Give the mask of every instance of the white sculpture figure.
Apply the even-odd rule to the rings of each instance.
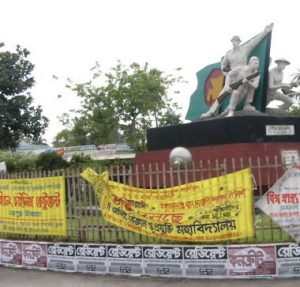
[[[221,99],[226,93],[231,95],[229,106],[226,110],[228,113],[227,117],[233,116],[236,106],[240,101],[244,100],[244,105],[243,110],[254,111],[255,107],[250,104],[253,102],[254,96],[254,90],[258,87],[259,83],[259,75],[258,71],[259,65],[259,57],[254,56],[249,59],[249,64],[244,66],[239,66],[233,69],[228,73],[226,77],[225,84],[218,98],[215,102],[211,107],[209,111],[201,115],[199,119],[211,117],[218,108],[221,103],[219,99]]]
[[[292,84],[282,83],[284,75],[283,71],[287,65],[291,64],[290,63],[289,61],[283,58],[278,58],[280,59],[274,60],[277,65],[276,67],[271,69],[269,72],[268,95],[267,93],[267,106],[271,101],[275,100],[278,100],[283,102],[284,104],[280,107],[284,110],[288,110],[290,106],[291,106],[293,102],[291,98],[288,96],[276,90],[281,89],[288,89],[292,88]]]
[[[244,45],[240,46],[241,41],[239,36],[233,36],[231,40],[233,46],[232,50],[229,50],[223,58],[221,62],[221,68],[224,74],[225,74],[235,67],[247,65],[247,63],[249,56],[251,52],[259,43],[273,28],[274,24],[272,22],[270,25],[266,26],[266,27],[263,32],[259,34],[255,37],[246,43]]]
[[[239,36],[233,36],[231,40],[233,46],[232,50],[229,50],[223,58],[221,62],[221,68],[225,76],[228,72],[237,67],[247,65],[247,60],[251,52],[260,42],[273,28],[274,24],[272,23],[266,27],[263,32],[262,32],[240,47],[241,40]],[[201,115],[200,119],[204,118],[211,117],[215,111],[216,111],[220,104],[218,98],[213,104],[209,110],[209,111]],[[249,95],[248,99],[253,101],[254,94],[254,90],[250,92],[249,91]],[[251,104],[246,104],[244,109],[249,109],[253,110],[255,108],[249,105]],[[220,94],[220,95],[224,92],[224,88]]]
[[[259,86],[259,76],[257,76],[251,80],[247,80],[247,77],[253,74],[258,71],[259,65],[259,58],[255,56],[250,58],[248,65],[244,66],[237,67],[228,73],[226,78],[225,85],[226,90],[231,93],[230,103],[227,109],[228,113],[227,117],[233,117],[236,106],[240,101],[245,100],[243,110],[248,110],[253,111],[257,109],[250,104],[253,102],[255,89]],[[243,79],[243,84],[239,86],[236,90],[232,90],[229,86],[231,83],[236,82],[236,79]]]

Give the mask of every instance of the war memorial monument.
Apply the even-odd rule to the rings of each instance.
[[[272,60],[270,53],[271,43],[271,36],[274,24],[270,24],[259,34],[242,44],[240,37],[236,35],[231,38],[232,49],[224,54],[221,61],[207,66],[197,73],[198,86],[190,98],[190,104],[185,118],[191,122],[178,125],[149,129],[147,134],[148,144],[148,152],[137,154],[136,159],[136,164],[143,164],[168,162],[170,151],[176,147],[186,147],[191,153],[195,162],[202,160],[209,160],[230,161],[235,158],[277,157],[279,161],[284,161],[291,156],[297,161],[299,157],[298,152],[300,140],[300,118],[291,115],[288,111],[292,104],[292,99],[288,96],[298,84],[298,78],[289,83],[284,83],[284,68],[291,63],[285,58],[276,58]],[[276,108],[269,108],[268,104],[274,100],[280,101],[281,105]],[[271,62],[277,66],[270,69]]]

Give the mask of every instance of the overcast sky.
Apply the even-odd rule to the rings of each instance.
[[[36,84],[32,92],[36,104],[42,105],[43,114],[49,118],[50,124],[44,137],[50,144],[54,137],[62,128],[59,123],[57,117],[71,108],[79,108],[78,99],[63,88],[67,78],[79,82],[91,79],[89,70],[97,60],[104,72],[114,66],[118,60],[127,65],[133,62],[143,63],[148,62],[150,67],[159,69],[167,73],[173,73],[175,68],[182,67],[182,75],[189,83],[180,85],[181,94],[173,97],[182,108],[182,118],[184,119],[188,106],[190,96],[197,87],[196,72],[205,66],[218,61],[231,46],[230,40],[231,36],[237,34],[245,41],[262,31],[267,24],[274,23],[272,38],[271,55],[274,60],[279,57],[285,57],[293,63],[286,69],[286,79],[300,68],[300,51],[299,28],[300,1],[294,0],[277,1],[261,0],[244,1],[240,0],[120,0],[0,0],[1,13],[0,22],[1,31],[0,42],[5,42],[4,50],[14,51],[17,43],[31,52],[30,60],[35,66],[34,75]],[[53,80],[52,75],[58,76],[60,80]],[[62,94],[63,98],[58,98],[57,94]]]

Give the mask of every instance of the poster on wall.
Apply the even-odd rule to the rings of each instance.
[[[107,272],[106,255],[106,246],[104,245],[88,244],[76,244],[75,249],[76,247],[76,264],[77,268],[76,271],[78,272],[91,273],[104,274]]]
[[[48,269],[56,271],[73,272],[77,271],[76,270],[75,249],[75,244],[61,243],[48,243],[47,247],[48,253]]]
[[[184,257],[185,273],[186,277],[193,278],[203,278],[205,277],[210,278],[227,277],[227,246],[184,246],[183,249]]]
[[[142,247],[138,245],[107,245],[107,256],[108,272],[112,274],[116,274],[131,275],[136,276],[143,275],[142,258]]]
[[[168,246],[151,245],[147,246],[143,246],[143,253],[144,263],[143,261],[144,267],[145,275],[153,276],[174,277],[183,277],[183,272],[184,268],[183,263],[183,253],[182,246]]]
[[[299,277],[300,275],[300,245],[298,244],[277,244],[276,247],[277,264],[278,272],[278,276],[283,277]]]
[[[276,276],[276,260],[275,249],[274,245],[259,245],[237,246],[232,245],[228,247],[228,275],[232,277],[247,277],[255,275],[256,276]]]
[[[4,264],[5,266],[18,267],[22,267],[22,242],[14,241],[1,241],[1,264]]]
[[[22,253],[23,267],[28,268],[33,268],[42,270],[46,270],[47,268],[47,244],[45,243],[33,242],[23,242],[22,245]]]
[[[269,189],[267,193],[260,198],[256,203],[256,207],[260,208],[264,213],[270,217],[297,242],[300,242],[300,166],[293,166],[288,169],[281,178],[277,180],[275,184]]]

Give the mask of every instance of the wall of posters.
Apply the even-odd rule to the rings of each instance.
[[[64,272],[75,272],[99,274],[108,274],[132,276],[146,276],[159,277],[211,279],[258,278],[287,278],[300,277],[300,245],[295,243],[276,244],[246,245],[171,245],[164,244],[160,245],[129,245],[74,243],[52,243],[28,241],[18,241],[0,240],[0,265],[16,268],[32,268],[42,270],[50,270]]]

